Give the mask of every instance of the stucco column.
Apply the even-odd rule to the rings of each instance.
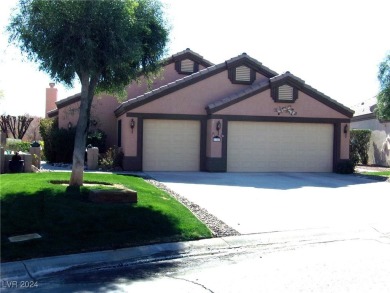
[[[206,150],[206,170],[212,172],[226,172],[226,159],[225,161],[222,155],[222,152],[224,140],[223,129],[223,119],[209,119],[207,122],[207,127]]]
[[[28,154],[22,154],[22,158],[24,159],[24,172],[28,173],[32,172],[32,155],[27,153]]]
[[[36,168],[40,169],[41,163],[41,151],[40,146],[38,147],[30,147],[29,153],[31,154],[32,158],[32,163]]]
[[[98,167],[98,160],[99,150],[97,147],[87,148],[87,164],[88,170],[96,170]]]

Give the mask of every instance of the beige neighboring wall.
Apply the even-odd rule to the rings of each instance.
[[[375,116],[374,118],[360,121],[354,121],[351,126],[354,129],[367,129],[371,130],[371,134],[368,153],[368,163],[377,165],[390,167],[390,122],[380,122]]]

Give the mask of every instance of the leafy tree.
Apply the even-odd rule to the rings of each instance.
[[[378,119],[385,120],[390,120],[390,54],[388,54],[384,61],[380,63],[379,68],[378,77],[380,84],[381,90],[377,97],[377,103],[376,114]]]
[[[10,42],[16,43],[29,59],[39,64],[40,69],[48,73],[52,79],[71,86],[77,75],[81,84],[81,100],[73,156],[73,166],[70,181],[70,186],[82,186],[83,180],[84,154],[89,123],[92,100],[95,93],[102,92],[114,94],[124,91],[125,86],[137,77],[139,73],[149,76],[158,70],[159,61],[165,52],[165,47],[168,40],[168,30],[161,7],[161,3],[156,0],[107,0],[103,1],[57,0],[19,0],[18,9],[11,19],[8,29],[10,33]]]

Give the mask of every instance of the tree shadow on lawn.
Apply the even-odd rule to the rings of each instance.
[[[163,242],[181,240],[182,231],[178,228],[178,220],[172,216],[166,215],[150,206],[141,206],[137,204],[101,204],[89,202],[86,195],[75,190],[71,192],[45,189],[33,194],[19,193],[5,196],[1,200],[1,252],[2,262],[57,255],[119,248]],[[21,242],[11,243],[7,237],[18,235],[29,234],[38,232],[43,238]]]

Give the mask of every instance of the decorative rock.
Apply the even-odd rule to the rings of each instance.
[[[145,179],[146,181],[155,186],[165,191],[185,206],[201,221],[210,229],[215,237],[220,237],[241,235],[240,233],[210,213],[205,209],[196,204],[195,204],[186,198],[169,189],[166,185],[151,178]]]

